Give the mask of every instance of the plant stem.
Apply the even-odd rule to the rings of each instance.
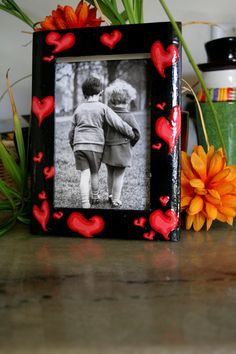
[[[201,73],[192,56],[185,41],[179,28],[175,20],[167,6],[164,0],[159,0],[171,23],[178,37],[181,42],[189,61],[192,66],[192,67],[195,72],[204,92],[205,92],[206,96],[214,121],[219,138],[220,141],[226,157],[226,150],[224,140],[219,123],[216,110],[215,109],[208,91]]]

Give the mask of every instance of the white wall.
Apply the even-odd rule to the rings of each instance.
[[[31,41],[32,36],[21,32],[22,30],[27,31],[32,30],[17,19],[3,12],[0,12],[0,95],[5,89],[5,75],[8,68],[11,68],[10,75],[11,82],[31,73],[31,54],[32,48],[31,44],[25,47],[23,46]],[[165,0],[176,20],[184,22],[191,21],[206,21],[218,23],[235,23],[236,5],[236,0],[205,0],[199,0],[195,1],[187,0]],[[206,62],[206,57],[204,47],[204,43],[210,39],[210,27],[206,25],[191,25],[183,28],[183,34],[197,63]],[[62,5],[69,4],[76,7],[78,0],[49,0],[16,0],[34,21],[38,21],[50,13],[52,9],[56,7],[59,2]],[[31,80],[28,79],[15,86],[14,91],[18,109],[20,114],[26,114],[30,112],[31,90]],[[145,22],[153,22],[166,21],[167,18],[158,0],[144,0],[145,8]],[[183,76],[192,82],[195,81],[194,75],[184,55],[183,62]],[[0,104],[0,119],[9,117],[10,113],[9,103],[6,97]]]

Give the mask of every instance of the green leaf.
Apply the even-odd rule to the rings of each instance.
[[[0,208],[1,212],[4,211],[8,211],[6,212],[12,211],[12,205],[10,201],[6,200],[0,200]]]
[[[121,15],[119,13],[113,6],[109,1],[105,0],[96,0],[96,2],[99,7],[103,15],[111,21],[111,23],[116,25],[125,24],[125,22]],[[95,3],[95,2],[93,2],[96,7],[97,7]]]
[[[0,158],[2,161],[4,167],[13,180],[16,184],[20,191],[21,190],[22,190],[23,185],[23,181],[20,168],[17,164],[13,157],[8,153],[0,137]]]
[[[21,8],[21,7],[17,5],[17,3],[13,0],[3,0],[9,5],[7,6],[11,6],[13,10],[14,9],[17,13],[18,12],[21,17],[22,21],[23,21],[27,24],[32,28],[33,28],[34,24],[33,22],[28,16]]]
[[[27,225],[31,224],[30,223],[30,218],[26,218],[19,216],[16,218],[21,222]]]
[[[133,0],[133,8],[135,16],[137,23],[143,23],[143,0]]]
[[[130,0],[122,0],[122,2],[127,14],[129,23],[133,24],[138,23],[138,19],[135,16],[135,14],[132,6]]]
[[[8,220],[2,224],[0,226],[0,236],[2,236],[6,234],[11,228],[13,228],[16,223],[17,220],[15,216],[12,217]]]

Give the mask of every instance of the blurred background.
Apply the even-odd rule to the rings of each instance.
[[[183,33],[191,52],[197,63],[202,63],[206,62],[206,55],[204,47],[204,43],[211,39],[236,34],[236,22],[235,18],[236,10],[236,0],[226,0],[223,7],[221,0],[200,0],[196,1],[182,0],[165,0],[176,20],[183,22]],[[31,32],[30,28],[17,19],[1,11],[0,18],[0,96],[5,89],[5,75],[8,68],[11,68],[10,75],[11,82],[16,80],[31,73],[32,57],[32,35],[22,31]],[[57,4],[76,6],[78,2],[77,0],[42,0],[38,1],[26,0],[17,0],[18,4],[27,12],[30,18],[36,22],[41,20],[47,15],[49,15],[52,9],[56,8]],[[31,78],[28,78],[18,84],[14,89],[17,106],[20,114],[29,114],[31,103]],[[167,21],[167,18],[158,0],[144,0],[145,12],[144,10],[145,22],[152,22]],[[194,74],[183,52],[183,77],[193,85],[196,81]],[[1,102],[0,113],[1,120],[9,118],[11,114],[7,95]],[[203,22],[209,22],[213,25],[205,24],[191,24],[198,21]]]

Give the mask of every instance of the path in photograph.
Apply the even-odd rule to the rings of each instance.
[[[140,127],[142,136],[138,143],[133,147],[133,156],[132,167],[126,169],[121,199],[123,204],[121,209],[141,210],[145,210],[149,208],[150,202],[150,143],[150,128],[147,122],[146,112],[142,113],[133,112]],[[81,198],[79,189],[80,177],[80,172],[76,170],[75,166],[74,155],[68,141],[68,133],[71,127],[72,117],[56,118],[55,137],[55,174],[54,197],[54,208],[81,208]],[[99,193],[101,200],[100,204],[90,208],[105,209],[111,209],[110,204],[108,203],[107,180],[107,174],[106,167],[103,163],[99,172]]]

